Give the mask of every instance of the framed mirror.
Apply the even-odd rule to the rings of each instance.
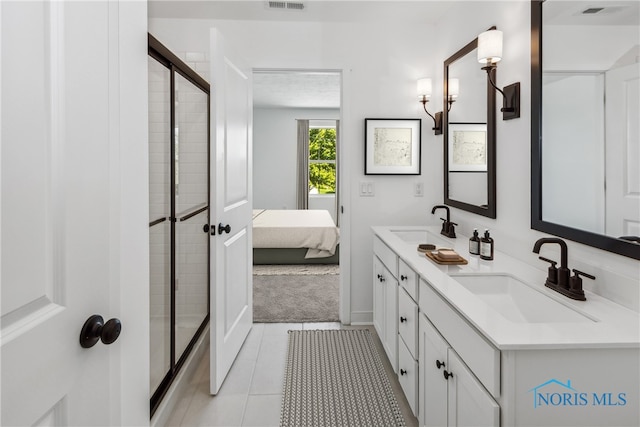
[[[531,228],[632,258],[640,259],[640,64],[638,60],[640,53],[640,3],[636,1],[620,1],[595,7],[589,1],[532,1],[531,20],[532,107],[531,142],[532,175],[531,186]]]
[[[477,38],[444,61],[444,98],[443,102],[444,154],[444,204],[491,218],[496,218],[496,191],[495,92],[488,82],[486,73],[477,60]]]

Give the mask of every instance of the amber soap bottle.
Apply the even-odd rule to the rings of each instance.
[[[490,236],[489,229],[485,229],[484,236],[480,240],[480,258],[484,260],[493,260],[494,256],[494,241]]]

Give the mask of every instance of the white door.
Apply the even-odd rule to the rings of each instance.
[[[215,232],[211,248],[211,276],[213,280],[211,291],[211,377],[210,386],[212,395],[217,393],[252,326],[253,318],[252,285],[252,111],[251,70],[225,42],[218,30],[211,29],[211,74],[212,78],[211,95],[212,102],[211,121],[212,136],[211,147],[212,182],[211,187],[211,217]]]
[[[144,226],[148,215],[146,95],[146,5],[141,2],[0,2],[1,76],[1,284],[2,288],[0,341],[1,365],[1,425],[143,425],[149,423],[148,390],[148,232]],[[80,347],[81,329],[86,319],[95,314],[122,320],[122,331],[117,341],[108,346],[100,342],[92,348]]]
[[[606,234],[613,237],[628,236],[640,236],[640,127],[639,123],[640,111],[640,64],[637,63],[609,71],[606,74],[606,189]]]

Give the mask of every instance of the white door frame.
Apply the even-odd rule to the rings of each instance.
[[[345,94],[348,83],[348,73],[342,68],[254,68],[253,73],[259,72],[288,73],[330,72],[339,73],[341,77],[340,92],[341,92],[339,120],[340,124],[340,135],[338,161],[338,187],[337,214],[340,218],[340,247],[339,256],[340,268],[339,301],[339,313],[340,321],[344,324],[351,324],[351,317],[350,244],[350,228],[351,218],[350,211],[351,179],[347,165],[351,163],[350,150],[345,147],[345,141],[350,139],[344,135],[346,128],[345,124],[349,119],[345,106],[348,98]]]

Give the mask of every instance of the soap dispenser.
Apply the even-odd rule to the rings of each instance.
[[[494,242],[490,235],[489,230],[485,228],[484,236],[480,240],[480,258],[484,260],[493,260],[494,254]]]
[[[479,238],[477,229],[474,229],[473,234],[473,235],[469,240],[469,253],[473,255],[479,255],[480,253],[480,238]]]

